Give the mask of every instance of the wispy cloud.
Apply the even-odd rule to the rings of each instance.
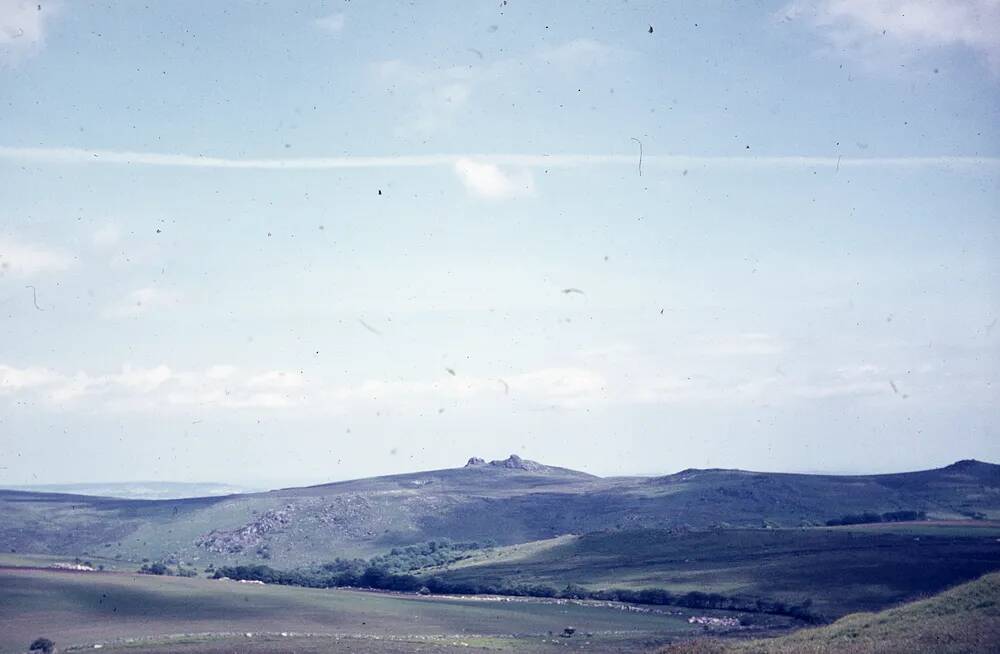
[[[526,74],[541,67],[552,66],[563,74],[572,74],[624,58],[628,52],[589,38],[578,38],[564,43],[539,47],[514,56],[507,54],[500,56],[497,50],[468,48],[450,64],[436,65],[419,61],[394,59],[377,62],[370,68],[373,85],[384,92],[386,106],[398,115],[395,131],[401,135],[424,135],[456,127],[469,112],[503,96],[503,88],[523,82]]]
[[[410,379],[370,379],[353,382],[335,382],[315,372],[292,367],[256,369],[226,364],[183,370],[163,364],[147,367],[123,365],[116,371],[64,371],[42,366],[19,367],[0,363],[0,398],[39,402],[63,410],[149,411],[160,415],[167,410],[212,409],[292,410],[337,415],[360,410],[424,413],[455,406],[474,409],[503,407],[505,411],[534,410],[541,408],[570,410],[643,405],[718,407],[809,404],[831,402],[905,402],[912,396],[922,402],[989,402],[991,395],[977,376],[949,375],[945,382],[933,366],[896,366],[866,362],[829,366],[790,364],[784,371],[771,356],[779,349],[768,336],[754,335],[715,339],[716,343],[736,343],[715,349],[711,356],[700,354],[684,359],[675,355],[651,365],[648,355],[630,349],[612,348],[608,356],[598,353],[576,364],[546,366],[502,375],[457,371]],[[746,357],[738,361],[718,359],[723,354]],[[676,351],[687,356],[692,350],[685,345]]]
[[[339,406],[355,406],[362,403],[375,403],[388,407],[417,409],[424,407],[458,403],[464,404],[498,402],[513,402],[519,405],[574,408],[600,402],[606,397],[607,382],[603,375],[592,369],[577,367],[546,367],[500,378],[487,376],[459,374],[442,374],[433,378],[414,380],[370,380],[354,385],[333,385],[323,391],[323,395]]]
[[[210,406],[218,408],[283,408],[299,405],[301,401],[286,384],[267,384],[268,377],[239,375],[236,368],[217,366],[202,370],[177,371],[165,365],[148,368],[124,366],[118,372],[97,374],[80,371],[71,374],[40,367],[19,368],[0,364],[0,396],[28,394],[53,406],[69,409],[74,408],[159,411],[163,409],[194,408]],[[278,378],[276,373],[269,378]]]
[[[751,372],[717,371],[704,374],[664,374],[645,380],[635,387],[634,402],[650,404],[719,406],[754,405],[784,405],[800,403],[867,399],[889,401],[895,399],[887,372],[851,375],[839,370],[815,372],[805,376],[793,377],[784,373],[772,372]]]
[[[49,164],[110,164],[169,167],[262,170],[302,170],[428,167],[454,167],[459,161],[472,161],[500,166],[539,168],[621,165],[636,166],[636,154],[487,154],[481,153],[371,156],[367,155],[305,158],[232,158],[201,155],[69,148],[40,148],[0,146],[0,159]],[[1000,157],[968,156],[853,157],[789,155],[767,156],[730,156],[671,154],[665,155],[645,154],[642,165],[681,169],[704,167],[736,167],[741,168],[764,167],[829,168],[842,167],[968,167],[1000,165]]]
[[[344,13],[333,13],[315,20],[314,19],[313,24],[320,29],[331,34],[336,34],[342,32],[346,21]]]
[[[56,1],[40,3],[35,0],[0,0],[0,65],[11,65],[28,56],[35,53],[43,47],[47,30],[48,20],[58,11],[59,5]]]
[[[911,60],[930,47],[963,46],[983,56],[993,73],[1000,73],[1000,2],[994,0],[795,0],[778,12],[778,19],[790,22],[802,22],[817,31],[830,47],[838,53],[856,57],[863,63],[874,67],[881,65],[887,60]]]
[[[785,348],[784,343],[773,335],[762,333],[744,333],[734,335],[707,337],[702,337],[695,346],[695,350],[699,355],[716,356],[762,356],[780,354]]]
[[[523,171],[516,173],[505,173],[495,164],[463,158],[455,161],[455,171],[462,183],[472,195],[492,200],[505,199],[522,196],[531,195],[534,189],[534,181],[529,172]]]
[[[0,396],[31,398],[61,409],[152,411],[160,413],[168,409],[214,408],[229,409],[310,409],[318,412],[341,413],[360,406],[374,404],[386,409],[419,411],[459,403],[515,400],[522,403],[567,408],[579,407],[597,402],[605,392],[607,381],[597,372],[579,368],[546,368],[509,376],[502,381],[493,377],[442,374],[435,378],[419,380],[369,380],[354,384],[332,384],[311,376],[300,370],[250,370],[228,365],[213,366],[203,369],[177,370],[163,364],[147,368],[126,365],[116,372],[95,373],[83,371],[68,373],[44,367],[22,367],[0,364]]]
[[[434,68],[423,67],[399,60],[381,61],[373,66],[375,83],[384,89],[387,101],[395,105],[400,116],[396,130],[402,134],[409,132],[424,134],[430,133],[445,125],[451,125],[465,107],[477,86],[495,76],[502,64],[457,66]]]
[[[177,307],[181,302],[182,296],[179,292],[153,287],[143,287],[130,292],[118,303],[107,308],[102,315],[107,318],[132,318],[141,316],[157,310]]]
[[[40,274],[67,270],[74,262],[73,258],[67,253],[58,249],[18,242],[13,240],[0,238],[0,278],[7,276],[26,278]]]
[[[116,225],[108,224],[96,229],[91,236],[91,241],[94,246],[101,249],[113,247],[118,244],[121,236],[120,230]]]
[[[593,39],[580,38],[558,45],[543,47],[537,51],[537,56],[540,60],[551,63],[565,71],[570,71],[588,68],[608,63],[613,60],[623,57],[625,53],[618,49]]]
[[[806,399],[827,399],[831,398],[880,395],[889,396],[893,394],[896,388],[892,380],[893,374],[883,366],[871,364],[856,364],[837,368],[821,378],[812,378],[795,385],[792,391],[795,396]]]
[[[607,399],[609,382],[603,374],[592,369],[572,367],[559,367],[542,369],[514,376],[507,382],[519,393],[527,394],[551,405],[561,406],[565,408],[576,408],[603,402]]]

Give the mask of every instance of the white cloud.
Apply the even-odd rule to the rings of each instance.
[[[506,380],[513,392],[535,398],[540,402],[566,407],[580,407],[607,399],[608,381],[602,374],[590,369],[569,367],[571,368],[547,368],[516,375]]]
[[[238,370],[235,366],[227,365],[216,365],[208,368],[205,372],[207,378],[212,379],[227,379],[233,376]]]
[[[540,59],[553,64],[565,70],[573,70],[583,68],[588,68],[607,63],[617,57],[623,55],[622,51],[593,39],[579,38],[557,46],[546,47],[539,50],[537,54]]]
[[[932,369],[920,373],[867,363],[828,368],[814,367],[803,369],[798,365],[790,365],[788,371],[772,364],[746,368],[710,366],[707,360],[695,365],[687,363],[687,370],[704,370],[700,373],[667,371],[640,376],[628,391],[636,403],[719,406],[748,405],[783,405],[832,401],[901,401],[909,397],[909,392],[921,392],[926,398],[936,383]],[[981,394],[981,384],[975,379],[953,379],[948,381],[964,403]],[[935,399],[942,400],[942,394],[934,391]],[[907,393],[901,390],[905,377]]]
[[[443,372],[438,378],[422,380],[367,380],[355,385],[333,385],[323,391],[328,404],[344,407],[371,402],[390,407],[418,410],[431,406],[436,407],[446,403],[485,403],[499,401],[511,401],[533,405],[576,407],[603,400],[606,390],[607,382],[601,374],[593,370],[576,367],[553,367],[506,376],[502,378],[460,374],[453,376]]]
[[[739,334],[711,337],[702,337],[696,349],[699,354],[714,356],[736,356],[773,355],[781,353],[784,349],[784,345],[779,339],[772,335],[764,333],[745,333]]]
[[[137,317],[158,309],[171,308],[178,306],[181,302],[182,296],[174,291],[152,287],[143,287],[130,292],[117,304],[106,309],[103,317],[110,318]]]
[[[455,162],[454,169],[460,180],[469,192],[473,195],[491,200],[506,199],[522,196],[531,195],[534,190],[534,184],[532,176],[526,170],[515,174],[504,173],[496,164],[469,159],[460,159]]]
[[[641,403],[680,405],[720,405],[753,404],[779,399],[780,392],[777,386],[777,379],[769,374],[755,375],[728,373],[704,374],[686,374],[665,372],[648,379],[640,380],[633,389],[634,401]]]
[[[580,360],[587,362],[600,363],[617,362],[633,360],[639,355],[638,349],[630,343],[619,342],[608,345],[587,348],[579,351],[576,355]]]
[[[497,58],[471,48],[465,53],[469,57],[459,65],[431,66],[396,59],[378,62],[372,67],[374,83],[385,91],[387,104],[394,105],[400,116],[395,129],[401,135],[426,134],[455,126],[470,107],[474,98],[492,94],[493,99],[502,97],[504,89],[523,80],[525,74],[543,63],[550,64],[568,73],[606,63],[623,56],[626,52],[592,39],[581,38],[558,45],[540,48],[527,53],[523,56]]]
[[[45,386],[61,379],[58,374],[48,369],[39,367],[17,368],[5,365],[0,365],[0,393],[6,393],[36,388]]]
[[[842,366],[819,378],[808,379],[796,385],[791,392],[797,397],[808,399],[822,399],[857,396],[891,396],[895,390],[890,373],[885,367],[872,364],[857,364],[848,366]]]
[[[159,416],[165,412],[216,409],[283,410],[331,415],[365,411],[432,413],[441,408],[460,406],[469,409],[500,408],[512,412],[541,408],[582,409],[646,405],[730,408],[736,406],[785,406],[832,402],[896,403],[908,401],[969,403],[991,397],[978,377],[950,376],[942,382],[940,371],[890,367],[868,363],[835,367],[787,365],[787,371],[769,361],[749,367],[705,359],[671,363],[650,361],[648,357],[635,353],[648,364],[645,368],[617,361],[582,365],[552,366],[501,376],[445,372],[423,379],[371,379],[350,383],[332,381],[298,369],[249,369],[226,364],[181,371],[163,364],[151,367],[123,366],[116,372],[85,371],[67,372],[39,366],[18,367],[0,363],[0,398],[39,402],[60,410],[148,412]]]
[[[388,101],[397,104],[401,115],[396,131],[402,134],[412,132],[427,134],[445,126],[452,125],[466,106],[476,87],[495,76],[501,67],[498,63],[491,66],[449,66],[441,68],[424,68],[399,60],[389,60],[378,63],[373,67],[376,83],[384,88]]]
[[[70,255],[60,250],[22,243],[7,239],[0,239],[0,278],[8,275],[25,278],[40,274],[65,270],[73,264],[73,260]]]
[[[300,373],[292,373],[281,370],[272,370],[249,377],[246,383],[248,387],[272,390],[291,389],[300,388],[304,386],[304,379]]]
[[[655,404],[726,406],[740,405],[782,405],[792,403],[869,397],[874,398],[893,399],[893,391],[888,379],[883,376],[848,377],[837,371],[820,371],[804,376],[794,376],[772,372],[738,372],[716,371],[712,374],[695,375],[665,374],[653,379],[644,380],[635,387],[635,402]]]
[[[248,370],[226,364],[191,370],[177,370],[165,365],[150,367],[123,366],[118,372],[63,372],[38,366],[21,368],[0,364],[0,396],[34,399],[64,410],[83,410],[150,411],[159,414],[168,409],[189,410],[193,408],[264,409],[292,408],[337,414],[373,404],[385,410],[425,411],[456,403],[474,405],[501,402],[576,408],[605,400],[607,382],[601,374],[586,368],[547,368],[509,376],[502,381],[493,377],[442,374],[436,378],[419,380],[368,380],[353,384],[335,384],[313,377],[301,370]]]
[[[54,406],[66,408],[160,411],[171,408],[180,409],[203,408],[210,405],[219,408],[280,408],[301,405],[301,399],[290,394],[291,388],[262,388],[261,379],[292,377],[298,373],[276,371],[260,374],[247,374],[232,366],[215,366],[202,370],[176,371],[165,365],[146,368],[124,365],[120,372],[93,374],[82,371],[70,374],[40,367],[18,368],[0,364],[0,395],[21,395],[28,393]]]
[[[819,32],[836,51],[858,57],[865,63],[874,66],[880,65],[886,58],[910,60],[927,48],[946,46],[964,46],[984,57],[994,74],[1000,72],[1000,3],[996,0],[795,0],[777,14],[780,19],[791,22],[802,20]]]
[[[99,228],[92,234],[91,239],[93,245],[98,248],[109,248],[117,245],[120,240],[121,235],[118,227],[112,224],[108,224]]]
[[[125,366],[117,379],[118,383],[127,388],[134,389],[143,392],[150,392],[155,390],[171,379],[173,375],[170,368],[164,365],[160,365],[150,369],[134,368],[130,366]]]
[[[44,44],[48,19],[59,9],[57,3],[47,1],[40,3],[36,0],[0,0],[0,64],[12,64],[38,51]]]
[[[345,15],[342,13],[332,13],[332,14],[319,18],[313,21],[314,25],[324,31],[334,34],[341,32],[343,30],[345,23]]]

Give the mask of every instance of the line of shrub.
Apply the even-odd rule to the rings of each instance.
[[[826,526],[837,526],[861,524],[901,522],[908,521],[919,521],[926,520],[926,513],[923,511],[905,510],[882,513],[867,512],[860,514],[850,514],[826,521]]]
[[[759,598],[746,598],[694,591],[683,594],[675,594],[663,589],[645,589],[641,590],[611,589],[594,591],[572,584],[561,590],[545,584],[506,584],[496,585],[446,581],[438,576],[422,577],[410,574],[396,574],[379,565],[373,565],[360,559],[346,560],[339,559],[331,563],[315,567],[281,571],[262,565],[247,565],[222,567],[215,570],[213,578],[260,581],[269,584],[302,586],[315,588],[356,587],[427,594],[491,595],[569,599],[582,599],[702,609],[714,609],[787,616],[810,623],[824,622],[822,617],[812,612],[810,600],[798,605]]]

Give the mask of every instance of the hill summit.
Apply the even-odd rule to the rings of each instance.
[[[945,467],[944,470],[958,471],[989,470],[995,468],[995,465],[976,460],[977,459],[964,459],[955,462]]]
[[[490,466],[500,468],[521,470],[528,471],[542,471],[548,468],[547,466],[532,460],[523,459],[515,454],[511,454],[507,459],[501,460],[494,460],[487,463],[484,459],[477,457],[471,457],[465,465],[465,468]]]

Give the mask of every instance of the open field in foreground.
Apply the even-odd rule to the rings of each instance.
[[[191,578],[159,577],[122,573],[88,573],[25,568],[1,568],[0,579],[0,652],[22,652],[36,636],[51,638],[63,651],[102,644],[102,651],[185,652],[389,652],[470,650],[540,651],[576,649],[594,651],[644,651],[661,644],[700,633],[702,627],[686,622],[691,615],[727,615],[710,611],[655,612],[547,601],[504,601],[464,598],[429,598],[354,591],[268,586]],[[774,629],[789,625],[789,621],[768,618],[765,623]],[[568,625],[578,630],[571,639],[557,636]]]

